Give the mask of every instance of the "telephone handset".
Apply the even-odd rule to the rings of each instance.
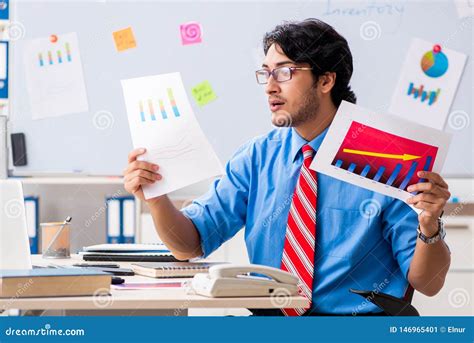
[[[285,271],[276,268],[252,264],[246,265],[231,265],[227,264],[212,266],[209,270],[208,274],[201,273],[195,275],[191,283],[191,287],[194,292],[201,295],[213,297],[269,296],[275,293],[282,295],[297,295],[299,290],[297,286],[299,279],[293,275]],[[248,273],[254,273],[266,276],[249,276]]]
[[[218,268],[210,268],[209,271],[210,276],[215,278],[220,277],[237,277],[240,275],[251,273],[256,273],[264,275],[271,278],[280,283],[297,284],[298,282],[298,278],[291,274],[280,269],[259,265],[251,264],[253,265],[230,265],[214,266]],[[249,277],[246,274],[245,277]]]

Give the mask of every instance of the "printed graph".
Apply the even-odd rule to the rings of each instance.
[[[169,145],[157,148],[150,148],[148,151],[148,157],[152,160],[159,161],[177,159],[175,158],[180,157],[186,154],[192,153],[196,151],[196,147],[192,143],[192,141],[188,138],[189,134],[190,133],[186,132],[186,136],[183,137],[173,144],[169,144]]]
[[[150,98],[143,100],[139,100],[138,105],[140,115],[140,119],[142,122],[151,121],[156,121],[159,119],[166,120],[170,117],[166,109],[164,100],[160,98]],[[167,88],[167,96],[172,112],[172,117],[176,118],[181,116],[181,115],[174,97],[173,91],[171,88]],[[155,108],[159,108],[159,115],[156,115]]]
[[[50,65],[56,65],[61,64],[65,62],[72,62],[72,57],[70,45],[67,41],[64,45],[64,49],[51,49],[44,52],[38,52],[38,63],[40,67],[44,67]]]
[[[410,185],[419,182],[416,172],[422,170],[431,171],[438,151],[437,147],[426,144],[399,136],[377,129],[367,126],[355,121],[353,121],[347,133],[332,162],[333,166],[340,168],[359,175],[365,178],[404,190]]]
[[[425,100],[427,100],[427,104],[430,106],[437,100],[440,94],[440,90],[439,88],[435,91],[428,91],[424,89],[424,85],[420,85],[419,87],[414,87],[414,83],[410,82],[407,93],[408,96],[414,95],[413,96],[414,99],[418,99],[418,97],[421,102],[425,102]]]

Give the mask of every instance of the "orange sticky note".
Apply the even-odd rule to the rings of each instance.
[[[113,36],[115,44],[117,51],[122,51],[136,47],[136,43],[134,35],[131,27],[127,28],[113,32]]]

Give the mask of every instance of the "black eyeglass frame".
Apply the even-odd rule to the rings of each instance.
[[[296,70],[311,70],[314,68],[308,67],[291,67],[283,66],[274,69],[270,71],[266,69],[262,69],[255,71],[256,79],[258,84],[267,84],[270,77],[271,76],[278,82],[285,82],[291,80],[294,72]],[[288,69],[289,71],[289,75],[290,75],[288,79],[279,81],[275,76],[275,71],[281,70],[283,69]],[[266,72],[268,76],[267,77],[267,81],[265,82],[259,82],[258,74],[263,72]]]

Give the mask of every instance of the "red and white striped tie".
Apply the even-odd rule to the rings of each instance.
[[[300,294],[309,299],[311,304],[313,282],[315,245],[316,223],[317,187],[317,183],[316,172],[309,169],[313,157],[314,151],[309,145],[304,145],[302,148],[304,160],[293,196],[289,214],[282,259],[281,269],[287,271],[296,276],[300,279],[299,290]],[[282,309],[283,313],[288,316],[300,316],[304,314],[309,307],[308,308]]]

